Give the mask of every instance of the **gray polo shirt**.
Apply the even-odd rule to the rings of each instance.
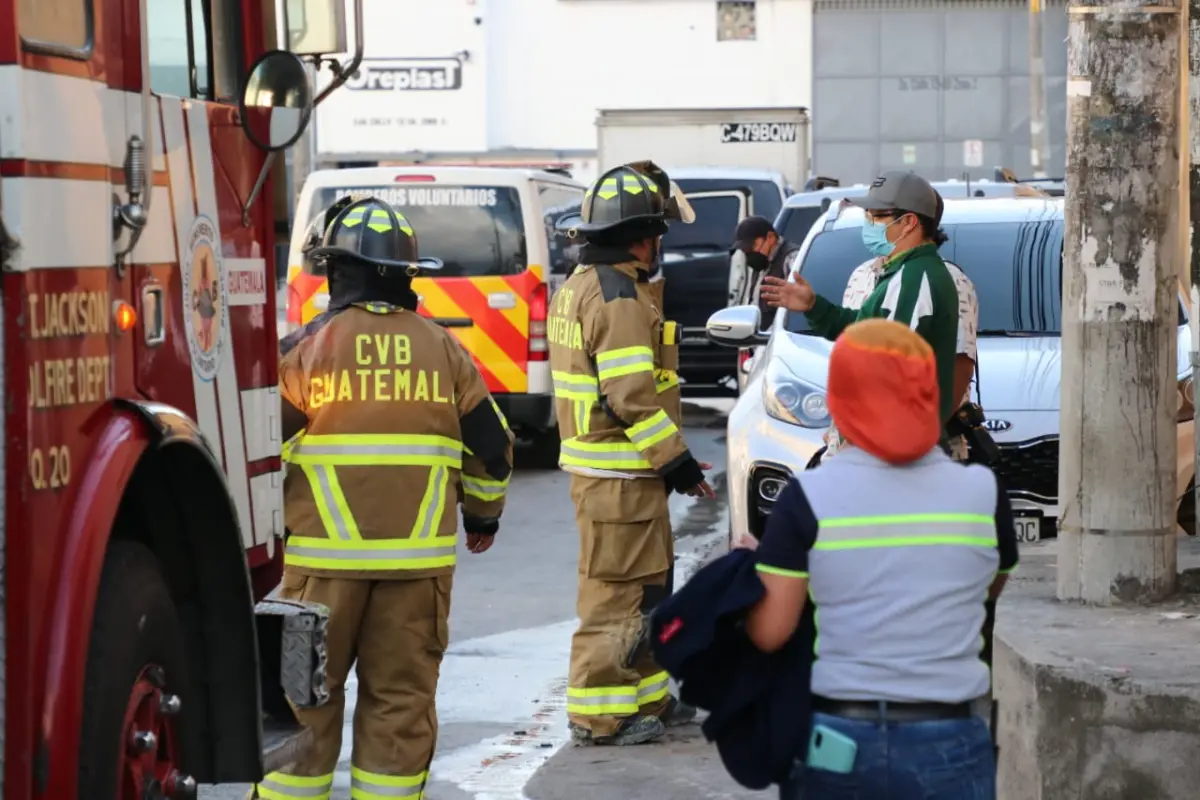
[[[938,447],[912,464],[896,467],[849,445],[837,457],[795,477],[777,500],[758,551],[759,571],[808,578],[810,603],[814,604],[817,638],[811,685],[813,694],[836,700],[961,703],[986,695],[990,686],[989,668],[980,658],[989,587],[998,573],[1012,571],[1019,559],[1009,500],[988,467],[955,463]]]

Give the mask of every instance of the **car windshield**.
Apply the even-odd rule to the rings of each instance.
[[[428,183],[408,186],[326,187],[314,192],[309,219],[344,195],[373,196],[385,200],[406,217],[415,231],[420,256],[440,258],[445,264],[438,277],[451,277],[517,274],[525,270],[526,252],[524,224],[518,190],[512,187],[478,186],[461,186]]]
[[[959,266],[974,284],[980,308],[979,335],[1059,335],[1061,327],[1062,220],[1029,222],[985,222],[943,226],[950,240],[939,249],[943,258]],[[861,229],[857,227],[820,233],[815,237],[800,267],[802,273],[820,295],[840,305],[850,273],[871,257],[861,242]],[[788,313],[785,324],[791,333],[811,333],[806,317],[798,313]]]
[[[738,188],[750,189],[754,214],[774,221],[782,207],[782,199],[779,187],[775,182],[768,180],[752,180],[737,178],[680,178],[676,182],[685,194],[710,191],[720,191]]]
[[[697,218],[692,224],[672,223],[662,239],[662,248],[667,251],[727,250],[731,245],[739,221],[740,201],[737,195],[688,198]]]
[[[820,218],[825,209],[819,205],[813,206],[796,206],[785,209],[782,218],[777,221],[777,228],[785,240],[797,244],[803,243],[813,224]],[[835,200],[831,202],[839,202]]]

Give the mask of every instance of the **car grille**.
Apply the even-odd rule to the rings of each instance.
[[[999,459],[992,469],[1010,494],[1026,496],[1051,503],[1057,502],[1058,486],[1059,442],[1056,436],[1032,442],[1014,445],[1001,445]]]

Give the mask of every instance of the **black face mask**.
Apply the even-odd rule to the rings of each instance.
[[[745,260],[747,265],[751,270],[758,271],[763,271],[767,269],[769,265],[769,260],[767,256],[757,251],[745,252]]]

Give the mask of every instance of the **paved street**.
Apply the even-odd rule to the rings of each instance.
[[[521,800],[525,784],[567,741],[564,701],[570,637],[576,624],[574,609],[578,544],[565,473],[523,466],[518,452],[518,468],[510,487],[507,509],[496,544],[486,555],[462,557],[456,574],[451,619],[451,646],[443,664],[437,704],[441,730],[428,796],[434,800]],[[687,438],[698,459],[712,463],[717,500],[702,502],[674,494],[671,507],[677,542],[677,569],[684,580],[707,555],[724,544],[726,537],[724,415],[728,400],[687,406]],[[559,758],[537,780],[541,800],[569,796],[554,789],[563,783]],[[348,725],[332,800],[348,799],[350,742]],[[241,800],[248,786],[202,787],[202,800]],[[570,771],[587,784],[601,783],[604,769],[588,770],[586,764]],[[591,788],[588,797],[632,797],[628,789],[617,791],[609,795]],[[349,703],[352,707],[355,681],[351,677]]]

